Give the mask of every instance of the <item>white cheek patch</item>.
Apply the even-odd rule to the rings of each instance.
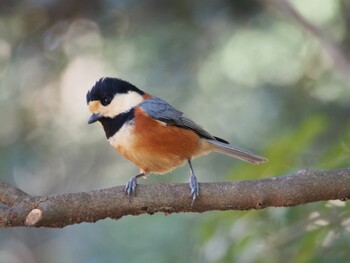
[[[135,92],[130,92],[126,94],[117,94],[114,98],[110,104],[105,107],[104,108],[102,114],[107,117],[111,117],[112,118],[122,113],[127,111],[141,103],[144,99],[143,98],[139,93]]]

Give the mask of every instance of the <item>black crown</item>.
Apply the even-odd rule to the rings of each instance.
[[[97,81],[91,89],[86,95],[87,103],[91,101],[96,101],[94,100],[100,101],[102,105],[106,106],[110,103],[116,94],[128,93],[132,91],[139,93],[140,95],[144,95],[145,93],[132,84],[126,81],[116,78],[108,77],[104,77]]]

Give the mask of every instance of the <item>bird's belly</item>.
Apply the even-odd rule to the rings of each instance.
[[[206,143],[200,139],[198,135],[193,131],[169,125],[165,125],[155,120],[138,118],[137,125],[125,125],[112,137],[109,140],[113,147],[121,153],[125,157],[131,161],[145,173],[157,173],[161,174],[172,170],[177,167],[183,165],[188,159],[210,152]]]

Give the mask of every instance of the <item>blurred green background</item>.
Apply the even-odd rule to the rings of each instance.
[[[0,177],[32,195],[42,195],[82,191],[125,184],[138,170],[114,151],[105,139],[103,129],[98,125],[86,125],[89,117],[85,99],[86,91],[102,76],[115,76],[127,80],[150,93],[166,100],[217,136],[227,139],[235,145],[254,151],[271,159],[266,165],[254,166],[216,154],[203,157],[194,161],[194,167],[200,182],[243,180],[284,175],[305,167],[332,169],[349,166],[350,138],[350,96],[347,66],[322,47],[331,39],[340,45],[331,47],[346,54],[350,53],[350,4],[348,0],[296,0],[291,2],[297,11],[326,35],[318,39],[272,3],[266,6],[264,1],[164,1],[88,0],[84,1],[52,0],[0,1]],[[350,262],[350,210],[345,202],[329,201],[288,208],[270,208],[259,211],[208,212],[201,214],[188,214],[129,216],[116,221],[107,219],[96,223],[69,226],[62,229],[1,229],[0,234],[0,262],[85,262],[294,262]],[[163,176],[151,176],[139,183],[188,182],[188,167],[183,167]]]

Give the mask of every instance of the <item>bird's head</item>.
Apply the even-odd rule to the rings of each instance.
[[[121,79],[115,78],[105,77],[107,78],[102,78],[96,82],[86,96],[88,107],[92,115],[88,122],[90,124],[95,122],[101,120],[101,118],[113,118],[122,113],[128,111],[143,101],[145,93],[133,85]]]

